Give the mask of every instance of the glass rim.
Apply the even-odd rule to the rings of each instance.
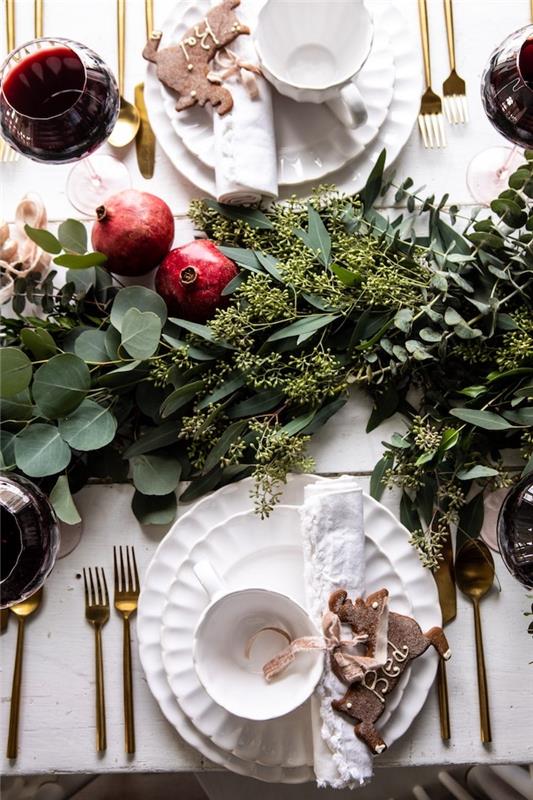
[[[530,23],[516,31],[516,34],[525,32],[529,30],[529,34],[525,37],[517,51],[516,56],[516,67],[520,80],[525,88],[532,92],[533,88],[524,78],[520,65],[520,60],[523,49],[527,42],[533,39],[533,23]]]
[[[85,92],[87,85],[87,70],[83,55],[83,51],[89,49],[82,44],[63,37],[39,37],[28,41],[12,50],[6,57],[0,67],[0,94],[8,107],[16,114],[20,117],[30,120],[51,120],[60,118],[72,111],[79,101]],[[53,45],[60,44],[72,51],[79,60],[82,66],[84,74],[84,78],[83,85],[77,98],[70,106],[59,113],[48,116],[35,116],[21,112],[10,102],[4,91],[4,81],[8,64],[22,51],[36,45],[46,44]],[[24,56],[16,62],[20,63],[24,60]],[[31,55],[28,51],[27,56]]]

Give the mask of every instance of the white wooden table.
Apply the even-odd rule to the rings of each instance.
[[[129,759],[123,750],[121,622],[114,612],[104,632],[108,736],[108,751],[100,758],[94,751],[93,633],[83,619],[83,591],[79,573],[83,565],[102,564],[111,576],[113,544],[134,544],[142,574],[166,529],[140,527],[128,506],[132,489],[127,486],[94,486],[84,489],[76,498],[85,522],[81,546],[58,563],[47,586],[43,608],[27,628],[19,756],[15,764],[2,761],[3,774],[135,771],[196,771],[212,768],[201,755],[184,743],[164,719],[148,688],[136,652],[134,658],[137,754]],[[443,745],[439,735],[437,702],[433,691],[410,731],[379,760],[382,766],[485,762],[500,763],[533,761],[531,642],[523,612],[529,606],[525,591],[509,576],[498,557],[495,569],[503,592],[492,591],[482,606],[494,742],[485,748],[479,740],[473,616],[467,600],[458,597],[458,618],[447,630],[454,655],[448,671],[452,732],[451,744]],[[479,98],[479,78],[490,50],[505,34],[529,22],[529,0],[455,0],[458,62],[468,84],[471,121],[465,128],[448,129],[449,147],[445,152],[423,150],[416,129],[397,163],[398,175],[412,175],[417,186],[425,184],[429,193],[450,193],[453,203],[470,204],[464,173],[469,159],[482,148],[502,141],[484,118]],[[359,475],[362,486],[368,488],[368,476],[382,450],[381,442],[402,424],[394,419],[370,435],[363,433],[370,408],[366,399],[357,395],[315,438],[312,448],[320,474],[348,471]],[[45,32],[80,39],[95,49],[111,64],[116,63],[114,4],[106,0],[47,0],[45,7]],[[68,167],[45,166],[21,159],[18,163],[0,166],[0,216],[11,220],[18,200],[29,190],[41,192],[53,222],[75,215],[63,193]],[[170,204],[177,218],[177,244],[190,238],[191,230],[184,216],[189,200],[197,195],[196,189],[176,173],[162,152],[158,152],[154,178],[148,182],[139,177],[133,147],[124,156],[136,186],[160,195]],[[128,0],[126,96],[132,98],[134,84],[143,78],[143,62],[139,56],[144,36],[143,0]],[[437,89],[448,71],[441,0],[429,0],[434,82]],[[1,677],[2,752],[7,728],[16,627],[12,622],[2,638]],[[17,42],[32,38],[33,1],[17,0]],[[410,19],[415,35],[419,35],[415,0],[397,0]],[[175,0],[155,0],[156,24],[165,17]],[[397,495],[386,492],[384,502],[397,511]],[[0,31],[4,31],[4,19],[0,16]]]

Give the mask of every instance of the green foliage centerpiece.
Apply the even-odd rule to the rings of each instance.
[[[297,200],[272,206],[268,211],[235,209],[209,201],[192,203],[191,218],[241,270],[224,291],[229,301],[206,326],[167,316],[166,304],[156,293],[141,287],[116,288],[100,265],[100,254],[86,254],[86,233],[81,223],[65,222],[57,237],[30,229],[29,234],[69,269],[66,284],[57,292],[49,275],[45,281],[19,280],[14,305],[18,317],[4,320],[6,347],[2,352],[2,456],[5,469],[15,469],[45,484],[61,517],[71,522],[77,515],[70,495],[90,478],[124,480],[130,475],[136,488],[132,506],[141,522],[170,522],[175,512],[175,490],[180,480],[190,481],[181,498],[185,503],[226,483],[252,474],[257,512],[268,515],[288,472],[313,469],[306,450],[310,437],[346,403],[351,387],[363,388],[374,400],[367,431],[399,411],[406,426],[392,437],[372,475],[372,492],[377,498],[390,482],[402,487],[401,516],[428,567],[435,566],[450,525],[475,536],[482,522],[482,489],[508,485],[514,478],[503,466],[502,451],[510,448],[521,454],[524,472],[533,470],[533,291],[533,213],[528,210],[533,190],[533,161],[529,156],[485,219],[463,219],[457,209],[411,192],[412,180],[396,187],[396,202],[408,201],[393,221],[375,210],[380,197],[391,188],[383,179],[385,155],[381,155],[363,192],[350,198],[322,188],[304,206]],[[45,316],[24,316],[25,302],[40,303]]]

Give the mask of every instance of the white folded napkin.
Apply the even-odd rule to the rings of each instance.
[[[351,476],[342,476],[338,478],[309,485],[305,488],[304,501],[300,511],[305,565],[307,607],[317,626],[321,630],[322,616],[327,609],[330,594],[336,589],[345,588],[351,598],[365,595],[365,552],[362,490]],[[314,766],[318,787],[345,788],[363,784],[371,778],[373,771],[372,757],[366,745],[355,736],[352,724],[331,708],[331,701],[344,695],[346,687],[334,674],[326,656],[324,673],[312,700]]]
[[[259,94],[255,99],[251,98],[243,82],[233,75],[224,81],[233,97],[233,109],[221,117],[216,111],[213,115],[215,150],[215,169],[217,198],[219,202],[231,205],[253,205],[264,199],[275,199],[278,194],[278,167],[270,84],[258,74],[255,78]],[[230,49],[243,62],[257,64],[257,57],[251,35],[241,35],[233,42]],[[239,19],[253,30],[257,18],[253,11],[253,1],[240,6],[238,10]]]

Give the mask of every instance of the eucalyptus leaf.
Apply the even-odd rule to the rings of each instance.
[[[160,317],[151,311],[140,311],[133,306],[124,315],[121,322],[121,345],[131,357],[142,360],[151,357],[158,349],[162,325]]]
[[[138,491],[145,495],[156,495],[161,496],[170,494],[177,488],[181,474],[181,464],[179,460],[169,455],[161,454],[144,454],[131,458],[133,484]]]
[[[13,432],[2,429],[0,432],[0,470],[7,471],[13,469],[16,465],[16,461],[14,448],[16,435]]]
[[[53,254],[58,254],[62,251],[62,246],[56,237],[48,231],[40,228],[34,228],[26,224],[24,230],[27,236],[45,252]]]
[[[85,295],[96,285],[96,270],[94,266],[83,269],[67,270],[66,277],[67,281],[73,283],[78,297]]]
[[[214,200],[209,199],[205,199],[204,202],[206,206],[216,211],[228,219],[236,221],[237,220],[246,222],[252,228],[263,230],[272,230],[273,226],[267,216],[261,211],[257,209],[251,209],[221,204]]]
[[[245,380],[244,375],[238,373],[234,373],[225,380],[211,392],[202,400],[197,405],[198,410],[202,410],[206,408],[211,404],[216,403],[224,399],[240,388],[245,384]]]
[[[169,416],[191,401],[197,394],[201,392],[204,387],[204,380],[197,380],[176,388],[163,402],[160,409],[160,414],[163,419]]]
[[[85,362],[90,363],[107,363],[111,360],[108,353],[106,345],[106,332],[99,329],[88,329],[80,334],[77,338],[74,344],[74,353]]]
[[[456,446],[460,439],[460,431],[456,429],[448,428],[443,431],[440,443],[438,448],[440,452],[444,452],[451,449]]]
[[[70,270],[84,270],[93,267],[101,266],[107,263],[107,256],[99,252],[91,252],[83,255],[72,253],[57,256],[53,259],[55,264],[59,266],[66,267]]]
[[[161,327],[165,324],[167,317],[167,307],[162,297],[155,292],[142,286],[129,286],[120,290],[117,294],[112,305],[110,317],[111,323],[118,331],[122,332],[122,326],[123,320],[128,311],[133,308],[143,312],[150,312],[157,315],[161,322]]]
[[[84,254],[87,249],[87,245],[88,241],[86,228],[84,224],[78,220],[72,219],[68,219],[59,225],[57,238],[64,249],[79,254]]]
[[[57,480],[50,493],[50,501],[58,518],[65,523],[69,525],[74,525],[82,521],[71,494],[68,478],[66,475],[60,475]]]
[[[110,411],[97,403],[89,399],[85,399],[74,412],[61,419],[58,424],[60,436],[74,449],[82,451],[87,451],[99,449],[110,443],[114,438],[117,428],[117,421]]]
[[[361,273],[347,269],[337,264],[332,264],[330,267],[331,270],[341,282],[344,286],[352,287],[361,283]]]
[[[400,309],[396,314],[394,318],[394,326],[400,330],[405,333],[409,333],[414,315],[412,309]]]
[[[301,415],[293,419],[289,422],[282,426],[279,432],[289,436],[295,436],[312,423],[316,413],[316,409],[314,409],[306,414]]]
[[[234,293],[241,285],[246,279],[246,274],[243,272],[239,272],[224,288],[221,293],[221,296],[228,296]]]
[[[233,443],[239,440],[247,425],[246,421],[236,421],[228,426],[209,452],[204,465],[203,472],[208,473],[219,465],[220,461],[226,454]]]
[[[313,314],[305,317],[291,324],[276,331],[268,337],[267,342],[271,342],[290,337],[299,337],[304,335],[311,334],[330,324],[339,318],[336,314]]]
[[[91,385],[91,380],[88,367],[80,358],[73,354],[63,353],[53,357],[36,371],[33,382],[33,398],[40,412],[46,417],[53,419],[64,416],[72,411],[79,405],[86,395]]]
[[[176,496],[174,492],[161,496],[153,495],[147,496],[136,490],[132,500],[132,509],[137,520],[143,525],[168,525],[173,521],[176,515],[177,507],[177,503]]]
[[[168,421],[156,427],[147,430],[128,447],[123,454],[124,458],[130,458],[157,450],[164,447],[177,444],[180,427],[179,423],[172,421]]]
[[[370,480],[370,496],[379,501],[386,487],[386,483],[384,479],[386,471],[391,467],[392,461],[389,456],[385,455],[377,462],[372,472]]]
[[[270,274],[273,278],[284,285],[284,279],[279,269],[277,268],[278,260],[271,255],[256,250],[256,256],[259,262],[266,272]]]
[[[216,338],[212,331],[208,326],[178,318],[169,318],[169,322],[184,329],[205,340],[214,343],[223,348],[234,350],[235,348],[228,343],[220,340]]]
[[[222,482],[223,476],[223,472],[220,467],[216,467],[212,471],[193,480],[187,488],[180,496],[180,502],[188,503],[193,501],[207,492],[215,489]]]
[[[219,246],[219,250],[231,260],[238,264],[239,266],[244,267],[254,272],[262,272],[261,266],[254,251],[242,248],[223,246]]]
[[[481,464],[466,469],[460,470],[457,474],[458,479],[464,481],[473,480],[481,478],[492,477],[499,474],[498,470]]]
[[[56,474],[63,471],[69,465],[71,454],[70,448],[61,437],[57,428],[51,424],[34,423],[17,434],[15,441],[15,455],[17,467],[28,476],[38,478]]]
[[[477,538],[480,533],[484,518],[484,505],[483,492],[479,492],[465,505],[459,510],[459,518],[457,532],[456,548],[459,549],[466,540]]]
[[[34,407],[30,395],[29,390],[27,389],[8,398],[0,398],[0,414],[3,424],[7,421],[21,422],[31,420],[34,412]]]
[[[482,410],[462,408],[453,408],[449,411],[451,415],[467,423],[486,430],[507,430],[515,427],[503,417],[493,412]]]
[[[36,360],[44,360],[57,353],[57,346],[49,331],[43,328],[24,328],[20,333],[20,337],[24,345],[32,354]]]
[[[526,426],[528,427],[533,426],[533,406],[529,406],[518,409],[517,411],[509,411],[505,412],[505,418],[520,426]]]
[[[0,349],[0,396],[4,398],[13,397],[26,389],[30,384],[32,377],[32,363],[26,354],[18,348],[14,347],[4,347]]]
[[[359,196],[364,208],[365,214],[369,212],[380,193],[382,186],[383,176],[386,160],[386,150],[382,150],[368,178],[365,186],[359,194]]]
[[[427,327],[420,329],[419,335],[421,339],[427,342],[433,343],[441,341],[443,336],[443,332]]]
[[[271,410],[283,401],[284,397],[283,392],[273,389],[266,389],[247,399],[241,401],[228,409],[228,415],[230,419],[253,416],[264,413]]]

